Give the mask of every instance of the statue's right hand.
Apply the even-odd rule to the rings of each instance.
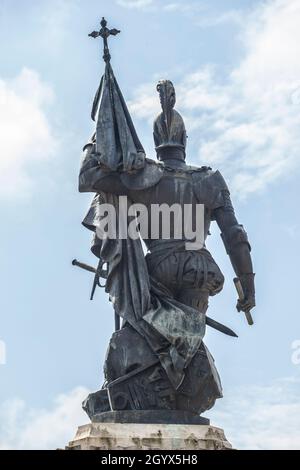
[[[242,300],[238,299],[236,309],[237,307],[238,312],[244,311],[242,312],[248,312],[253,308],[254,308],[256,304],[255,300],[255,296],[247,296],[249,297],[244,297],[246,298]]]

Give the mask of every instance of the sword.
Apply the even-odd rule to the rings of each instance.
[[[102,268],[103,262],[101,258],[100,257],[99,261],[95,274],[94,278],[93,285],[91,293],[90,300],[93,300],[96,288],[99,287],[101,287],[100,280],[100,272]]]
[[[95,274],[97,270],[95,268],[84,263],[78,262],[75,258],[72,262],[72,265],[75,266],[80,267],[80,268]]]
[[[97,268],[95,268],[91,266],[84,263],[78,262],[75,258],[72,262],[72,265],[78,267],[87,271],[95,274],[92,290],[91,295],[91,300],[93,300],[94,294],[97,286],[101,287],[105,287],[106,286],[101,286],[100,281],[100,277],[104,278],[105,280],[107,277],[107,270],[102,270],[103,262],[101,258],[100,257],[99,263]],[[115,331],[118,331],[120,328],[120,317],[115,312]]]
[[[107,272],[102,269],[103,264],[103,260],[100,258],[97,268],[95,268],[84,263],[78,262],[75,258],[72,262],[72,265],[75,266],[80,267],[80,268],[95,274],[94,279],[90,300],[93,300],[95,292],[97,286],[102,287],[100,283],[100,277],[106,278],[105,277],[106,273]]]
[[[232,330],[226,326],[220,323],[215,320],[211,319],[211,318],[206,316],[206,324],[211,327],[229,336],[234,337],[238,337],[238,335]]]
[[[92,291],[92,295],[91,298],[93,298],[96,286],[97,286],[99,281],[99,277],[102,273],[101,265],[98,269],[83,263],[78,262],[77,260],[73,260],[72,265],[93,273],[95,274],[95,278]],[[206,324],[214,329],[232,337],[238,337],[238,335],[232,330],[226,326],[206,316]],[[119,328],[120,330],[119,322],[119,316],[117,316],[118,318],[115,318],[116,328],[116,332]]]
[[[241,282],[239,278],[234,278],[234,282],[239,298],[239,299],[242,303],[243,301],[245,298],[245,297],[243,289]],[[254,323],[250,310],[249,310],[245,312],[244,312],[248,323],[251,327]]]

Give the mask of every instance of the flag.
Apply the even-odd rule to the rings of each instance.
[[[96,123],[96,150],[100,162],[111,170],[116,171],[118,170],[128,172],[143,168],[145,163],[145,152],[136,133],[133,123],[126,104],[113,72],[111,65],[107,62],[104,75],[101,80],[100,85],[95,97],[92,110],[92,118]]]

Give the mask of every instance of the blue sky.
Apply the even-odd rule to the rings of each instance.
[[[252,245],[257,284],[257,307],[254,312],[255,326],[249,329],[244,318],[235,311],[236,294],[232,283],[233,273],[215,226],[208,246],[227,277],[224,292],[211,300],[210,315],[234,328],[240,336],[236,341],[212,331],[207,332],[206,342],[215,358],[222,379],[225,396],[208,415],[214,424],[224,428],[229,439],[239,448],[300,448],[300,356],[292,348],[300,338],[298,291],[299,234],[300,68],[298,59],[300,51],[300,6],[298,0],[246,1],[102,0],[0,0],[0,138],[2,150],[0,160],[0,202],[2,223],[0,237],[1,268],[0,340],[6,348],[6,364],[0,366],[0,448],[58,447],[71,440],[78,424],[88,421],[80,412],[81,400],[89,390],[96,390],[101,384],[104,355],[113,327],[113,313],[105,294],[99,290],[93,303],[88,300],[92,280],[89,274],[70,267],[74,257],[86,262],[95,263],[89,251],[90,235],[80,224],[92,197],[77,193],[77,178],[81,149],[94,128],[89,118],[91,105],[103,68],[99,42],[88,38],[88,33],[97,28],[102,15],[106,16],[111,26],[123,30],[120,36],[111,39],[112,63],[123,93],[130,107],[137,130],[149,157],[153,157],[152,122],[160,107],[155,89],[157,79],[168,78],[174,82],[177,92],[177,109],[184,115],[189,136],[188,161],[217,168],[226,176],[239,219],[246,226]]]

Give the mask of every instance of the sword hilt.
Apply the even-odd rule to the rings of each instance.
[[[239,278],[234,278],[234,282],[238,295],[240,301],[243,302],[245,298],[244,292],[243,289],[241,282]],[[249,310],[245,312],[244,312],[248,323],[251,327],[254,323],[250,310]]]
[[[84,263],[78,262],[75,258],[72,262],[72,265],[93,273],[95,274],[98,271],[95,268]]]
[[[106,279],[108,274],[108,270],[103,270],[102,268],[102,264],[103,264],[101,259],[99,260],[99,264],[97,269],[89,265],[80,262],[75,259],[72,261],[72,265],[80,268],[95,274],[91,295],[90,299],[93,300],[94,294],[97,286],[101,287],[105,287],[100,284],[100,277],[102,277]],[[120,329],[121,325],[120,324],[120,317],[115,311],[115,331],[121,330]]]

